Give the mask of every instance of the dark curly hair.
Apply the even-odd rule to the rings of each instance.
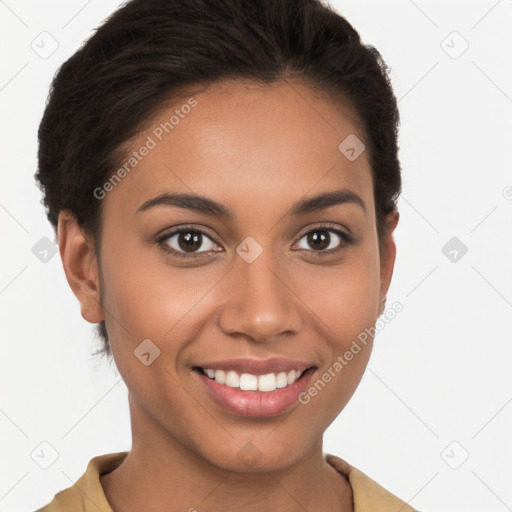
[[[227,78],[265,84],[296,78],[331,95],[334,99],[349,105],[355,110],[362,127],[372,171],[379,242],[386,227],[386,215],[394,209],[401,190],[401,175],[397,144],[399,121],[397,102],[390,83],[389,70],[378,51],[372,46],[363,44],[359,35],[346,19],[319,0],[130,0],[114,12],[58,71],[54,77],[39,130],[38,168],[35,177],[43,194],[48,218],[57,235],[58,214],[62,209],[71,212],[85,232],[92,237],[97,255],[101,250],[101,202],[93,191],[102,186],[124,159],[127,145],[149,119],[165,105],[186,95],[192,88],[205,86]],[[101,354],[111,356],[105,322],[97,324],[97,332],[102,341]]]

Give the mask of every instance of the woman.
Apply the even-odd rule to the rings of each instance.
[[[375,321],[383,313],[396,255],[393,233],[399,219],[396,203],[401,184],[397,147],[398,110],[385,65],[376,49],[364,45],[347,21],[317,0],[131,0],[110,17],[56,75],[39,133],[39,180],[49,218],[57,233],[61,257],[69,284],[80,302],[83,318],[97,325],[104,344],[102,354],[112,357],[128,388],[133,440],[131,451],[95,456],[75,485],[60,492],[42,511],[260,511],[413,511],[408,505],[336,455],[322,453],[322,434],[346,405],[362,377],[371,351]]]

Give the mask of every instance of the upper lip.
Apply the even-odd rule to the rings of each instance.
[[[197,364],[196,366],[204,369],[223,370],[234,370],[241,374],[246,373],[257,375],[264,375],[270,373],[288,372],[292,370],[304,371],[314,365],[310,362],[283,358],[259,359],[240,358],[236,359],[230,359],[214,361]]]

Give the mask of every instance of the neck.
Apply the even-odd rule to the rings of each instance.
[[[327,512],[353,512],[352,490],[348,480],[324,460],[321,437],[300,460],[290,466],[273,471],[257,472],[238,472],[228,471],[213,464],[190,449],[164,431],[139,407],[135,400],[130,396],[130,407],[132,423],[132,448],[123,463],[115,470],[99,478],[105,494],[114,512],[127,512],[144,510],[148,512],[195,511],[224,512],[231,510],[243,510],[247,512],[259,512],[263,510],[278,510],[282,512],[297,512],[307,510],[321,510]]]

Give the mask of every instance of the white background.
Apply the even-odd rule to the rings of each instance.
[[[331,4],[355,26],[365,42],[375,45],[389,64],[401,114],[400,156],[403,168],[403,194],[398,205],[402,216],[396,232],[398,255],[388,305],[400,300],[404,310],[378,334],[369,367],[351,402],[326,432],[324,451],[337,454],[421,511],[503,512],[512,509],[512,370],[512,152],[512,1],[338,0]],[[1,160],[0,219],[2,238],[0,285],[1,345],[0,374],[0,512],[30,511],[49,502],[56,492],[69,486],[84,473],[88,461],[96,455],[129,449],[131,441],[126,388],[114,370],[89,356],[97,346],[92,327],[81,318],[78,302],[67,285],[58,253],[44,264],[31,251],[43,236],[55,241],[33,177],[36,170],[37,132],[52,75],[101,21],[121,4],[117,0],[17,1],[0,1],[0,54]],[[46,440],[60,455],[48,469],[42,469],[30,456]],[[45,30],[59,43],[55,52],[44,60],[31,48]],[[454,263],[441,250],[454,235],[468,248],[467,254]],[[463,37],[470,46],[455,59],[464,46]]]

